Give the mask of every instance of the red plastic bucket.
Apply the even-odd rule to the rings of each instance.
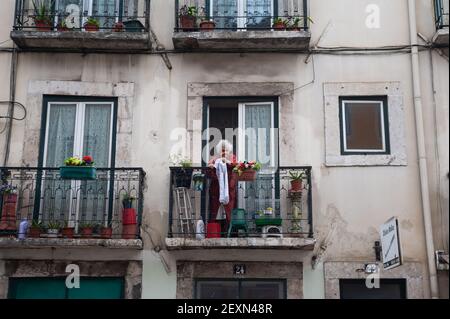
[[[137,223],[136,218],[136,212],[134,208],[125,208],[127,209],[123,209],[122,224],[125,225],[135,224]]]
[[[208,223],[206,229],[207,227],[207,233],[206,238],[221,238],[221,227],[220,223]]]

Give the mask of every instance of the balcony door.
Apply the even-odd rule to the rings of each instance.
[[[272,18],[274,15],[274,0],[211,0],[210,5],[210,14],[216,23],[216,27],[219,29],[236,29],[240,30],[245,29],[270,29],[272,24]]]
[[[47,167],[61,167],[67,157],[89,155],[93,157],[97,168],[113,167],[113,149],[115,109],[113,101],[66,101],[49,101],[46,106],[45,142],[43,151],[42,166]],[[67,221],[72,224],[80,221],[102,223],[108,218],[108,199],[109,190],[108,177],[93,181],[69,181],[57,180],[54,175],[51,179],[43,178],[41,189],[40,216],[44,221],[49,220]]]

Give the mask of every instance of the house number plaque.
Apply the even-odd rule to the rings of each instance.
[[[234,274],[237,275],[245,275],[246,271],[246,266],[241,264],[242,265],[234,265]]]

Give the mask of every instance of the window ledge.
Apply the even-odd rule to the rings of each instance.
[[[113,249],[132,249],[139,250],[143,249],[143,244],[141,239],[132,239],[131,240],[125,239],[70,239],[48,238],[29,238],[22,240],[15,238],[0,238],[0,249],[3,248],[72,248],[95,247],[101,247]]]

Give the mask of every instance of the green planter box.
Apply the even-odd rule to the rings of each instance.
[[[270,226],[281,226],[282,224],[282,219],[280,218],[257,218],[259,219],[255,219],[255,224],[257,227]]]
[[[83,166],[63,166],[65,167],[60,167],[60,175],[62,179],[84,180],[95,180],[96,178],[96,169],[95,167]]]

